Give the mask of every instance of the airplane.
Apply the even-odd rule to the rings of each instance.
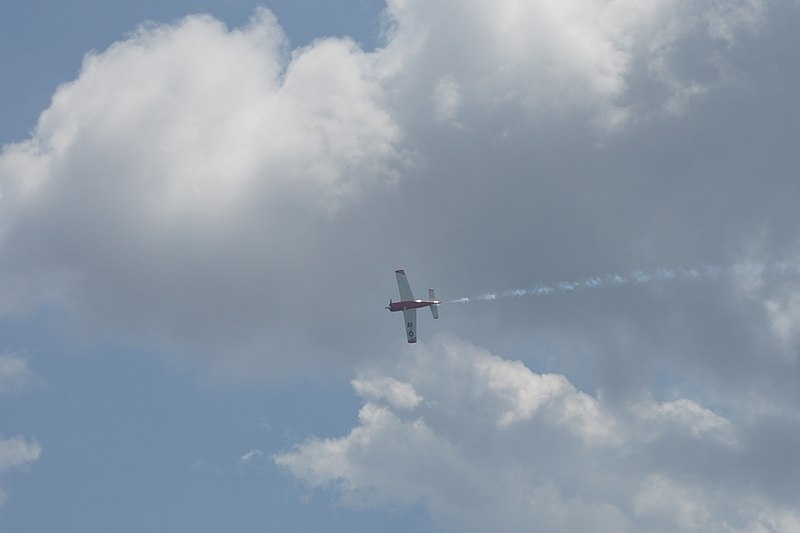
[[[434,289],[428,289],[428,300],[415,299],[403,269],[395,270],[401,301],[394,302],[390,299],[389,306],[385,307],[392,312],[402,311],[403,313],[408,343],[417,343],[416,330],[416,311],[418,308],[429,307],[434,319],[438,319],[438,304],[441,302],[435,299]]]

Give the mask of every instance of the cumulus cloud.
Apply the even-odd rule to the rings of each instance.
[[[423,505],[440,524],[462,531],[484,531],[488,527],[510,532],[534,527],[542,531],[610,530],[619,531],[739,531],[768,530],[778,523],[793,524],[799,517],[788,503],[752,488],[743,490],[716,470],[746,454],[736,436],[742,427],[688,398],[657,402],[649,399],[617,407],[578,389],[562,375],[538,374],[517,361],[506,360],[476,346],[453,338],[441,337],[406,354],[407,358],[370,365],[371,378],[354,379],[354,388],[366,399],[355,426],[345,437],[311,438],[273,459],[289,474],[312,487],[330,488],[351,505]],[[406,383],[426,399],[412,407],[380,402],[399,382]]]
[[[372,65],[376,59],[348,39],[323,39],[292,52],[272,13],[260,8],[246,26],[231,30],[210,16],[191,16],[172,24],[144,24],[131,37],[86,56],[77,79],[59,87],[29,140],[5,145],[0,158],[2,274],[0,311],[4,316],[31,313],[51,304],[94,330],[133,336],[162,350],[210,354],[255,352],[279,331],[288,344],[299,321],[283,319],[309,303],[320,263],[331,262],[330,272],[342,270],[329,256],[338,253],[327,233],[341,211],[368,189],[394,181],[401,133],[382,103],[383,95]]]

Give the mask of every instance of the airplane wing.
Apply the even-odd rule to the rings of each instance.
[[[403,314],[407,336],[408,343],[417,343],[416,330],[416,309],[406,309],[408,310],[403,310]],[[398,281],[400,278],[398,274]]]
[[[414,300],[414,297],[407,279],[404,270],[400,269],[396,271],[396,275],[401,301],[409,301]]]

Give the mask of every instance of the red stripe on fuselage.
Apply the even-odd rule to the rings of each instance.
[[[412,300],[410,301],[392,302],[389,307],[389,311],[393,312],[426,307],[440,303],[439,301]]]

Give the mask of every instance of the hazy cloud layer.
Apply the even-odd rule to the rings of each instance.
[[[771,494],[763,489],[771,483],[771,476],[748,459],[759,451],[751,433],[759,430],[742,421],[732,421],[687,398],[659,402],[647,396],[628,404],[614,405],[576,388],[563,375],[534,373],[520,362],[503,359],[469,343],[445,337],[404,353],[402,358],[370,365],[369,378],[354,380],[354,387],[364,398],[357,425],[345,437],[308,440],[274,458],[278,465],[311,487],[331,487],[350,505],[423,505],[440,524],[462,531],[524,531],[796,531],[800,524],[796,493]],[[412,409],[390,400],[399,382],[421,399]]]

